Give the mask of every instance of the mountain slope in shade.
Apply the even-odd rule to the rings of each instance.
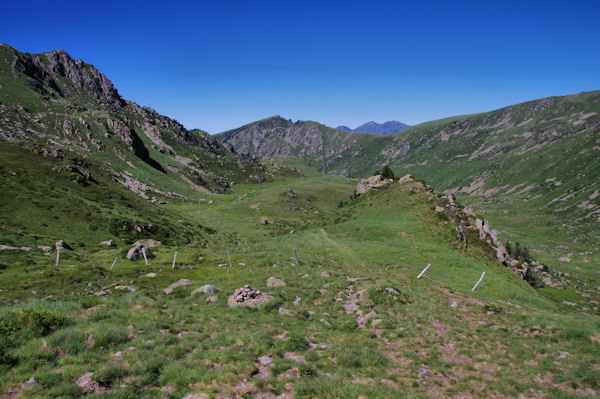
[[[354,129],[348,127],[343,125],[336,127],[337,130],[360,133],[368,133],[384,135],[388,135],[397,133],[411,126],[397,121],[388,121],[381,124],[373,121],[364,124]]]

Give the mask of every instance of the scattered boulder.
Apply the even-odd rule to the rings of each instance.
[[[168,287],[163,290],[165,294],[171,294],[174,290],[175,289],[184,286],[191,286],[192,284],[191,280],[185,279],[180,279],[180,280],[172,284]]]
[[[370,177],[366,179],[362,179],[357,183],[356,192],[357,195],[360,195],[372,189],[381,187],[390,183],[390,179],[384,179],[382,175],[376,175]]]
[[[194,290],[191,294],[192,295],[198,294],[200,293],[209,294],[213,294],[219,291],[217,287],[216,287],[212,285],[208,284]]]
[[[268,219],[265,217],[261,217],[260,222],[261,225],[268,225],[269,223]]]
[[[109,239],[111,240],[104,241],[99,244],[102,245],[110,247],[115,247],[116,245],[115,241],[113,239]]]
[[[274,277],[269,277],[266,281],[266,285],[268,288],[281,287],[286,286],[286,283],[282,280],[278,279]]]
[[[281,307],[279,309],[279,314],[287,316],[291,316],[293,315],[288,309]]]
[[[302,299],[300,297],[296,296],[296,298],[294,302],[293,303],[294,306],[300,306],[302,303]]]
[[[136,291],[136,287],[129,285],[118,285],[113,288],[116,290],[118,290],[132,292]]]
[[[208,296],[205,301],[207,303],[216,303],[218,299],[218,297],[214,295],[210,296]]]
[[[409,174],[400,178],[398,181],[399,184],[404,184],[409,183],[414,181],[414,177],[413,179],[412,175]]]
[[[231,307],[242,306],[246,306],[250,307],[257,308],[266,304],[274,301],[276,298],[270,295],[261,292],[261,291],[254,289],[249,285],[245,285],[244,287],[235,290],[233,294],[228,299],[228,305]]]
[[[32,377],[24,383],[21,384],[21,389],[27,389],[40,388],[41,386],[35,379],[35,377]]]
[[[211,397],[207,394],[203,393],[188,393],[182,398],[185,399],[208,399]]]
[[[296,361],[296,362],[305,364],[307,363],[305,358],[303,355],[299,355],[295,353],[291,352],[287,352],[284,354],[284,358],[290,360]]]
[[[97,382],[92,380],[91,378],[93,374],[91,371],[79,377],[76,383],[84,394],[88,394],[104,390]]]
[[[151,239],[141,239],[134,243],[134,246],[128,250],[126,257],[130,260],[134,261],[143,257],[142,249],[143,247],[147,257],[151,255],[152,249],[153,248],[161,245],[162,242]]]
[[[52,247],[51,246],[37,245],[37,248],[43,251],[45,253],[43,254],[48,254],[52,251]]]
[[[144,248],[143,246],[135,245],[135,246],[129,249],[126,255],[126,258],[133,261],[143,258],[143,254],[142,249],[143,247],[147,257],[150,256],[152,251],[151,248]]]
[[[387,287],[386,289],[385,287],[385,292],[386,291],[391,294],[396,295],[400,295],[400,292],[397,290],[391,287]]]
[[[159,241],[152,239],[141,239],[134,243],[134,245],[138,245],[143,246],[146,248],[153,248],[161,245],[161,241]]]
[[[298,369],[299,368],[292,368],[280,374],[277,378],[280,379],[285,379],[298,378],[300,377],[300,373]]]
[[[5,250],[18,250],[19,248],[17,247],[5,245],[0,245],[0,251]]]
[[[157,274],[153,272],[140,276],[143,278],[154,278],[158,275]]]
[[[253,373],[254,377],[264,379],[270,378],[271,374],[270,372],[270,368],[273,364],[273,360],[271,356],[261,356],[255,364],[257,370]]]

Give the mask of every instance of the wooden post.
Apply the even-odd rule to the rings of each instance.
[[[175,251],[174,256],[172,267],[173,269],[175,266],[177,254],[177,251]]]
[[[56,266],[60,265],[59,264],[60,252],[60,246],[57,246],[56,248],[57,252],[56,259]]]
[[[419,279],[423,276],[430,266],[430,264],[428,264],[417,277],[417,279]]]
[[[228,250],[227,249],[227,253],[229,264],[230,269],[232,266],[230,255]]]
[[[297,264],[299,264],[299,262],[296,252],[295,248],[293,248],[293,253]]]
[[[110,268],[111,272],[112,271],[116,263],[117,259],[117,258],[116,256]]]
[[[485,276],[485,272],[483,272],[480,278],[477,282],[472,289],[472,291],[475,291],[478,286],[484,277]]]
[[[145,260],[145,264],[148,265],[148,263],[146,253],[144,247],[140,248],[142,249],[142,252]]]

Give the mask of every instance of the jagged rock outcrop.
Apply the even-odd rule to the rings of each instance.
[[[392,182],[392,179],[386,179],[381,175],[376,175],[370,177],[366,179],[362,179],[357,183],[356,192],[357,195],[360,195],[372,189],[382,187]]]
[[[10,99],[0,103],[0,142],[29,143],[32,150],[51,157],[62,159],[72,152],[114,165],[124,162],[135,171],[138,159],[174,180],[182,179],[197,191],[225,192],[230,190],[231,183],[244,181],[261,182],[267,178],[265,168],[256,162],[234,153],[231,145],[221,143],[206,132],[199,129],[188,130],[182,124],[147,107],[143,107],[123,99],[110,80],[92,65],[72,58],[63,49],[40,54],[22,53],[4,44],[0,44],[0,62],[7,64],[9,73],[0,74],[0,97]],[[82,173],[75,177],[78,184],[86,185],[92,178],[86,175],[89,171],[78,168]],[[154,150],[171,158],[172,162],[158,163]],[[150,185],[149,180],[142,183]]]

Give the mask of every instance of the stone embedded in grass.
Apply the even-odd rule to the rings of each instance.
[[[204,393],[188,393],[182,398],[185,399],[209,399],[209,395]]]
[[[294,302],[293,303],[294,306],[300,306],[302,303],[302,299],[300,297],[296,296],[296,298]]]
[[[388,292],[388,293],[396,295],[400,295],[400,292],[395,289],[391,287],[388,287],[384,289]]]
[[[307,363],[305,358],[303,355],[299,355],[295,353],[291,352],[287,352],[284,354],[284,358],[290,360],[296,361],[296,362],[305,364]]]
[[[281,287],[286,286],[286,283],[282,280],[278,279],[274,277],[269,277],[266,281],[266,285],[268,288]]]
[[[129,285],[119,285],[114,287],[115,290],[119,290],[132,292],[136,291],[136,287]]]
[[[243,287],[235,290],[232,296],[228,297],[228,305],[231,307],[241,306],[245,306],[257,308],[272,302],[275,301],[276,298],[270,295],[261,292],[261,291],[254,289],[249,285],[246,285]]]
[[[218,297],[213,295],[214,296],[210,296],[206,298],[205,302],[208,303],[216,303],[218,299]]]
[[[288,309],[281,307],[279,309],[279,314],[287,316],[291,316],[293,315]]]
[[[193,291],[191,294],[192,295],[203,293],[208,294],[213,294],[219,291],[219,289],[213,285],[207,284]]]
[[[115,247],[116,245],[114,240],[113,239],[109,239],[111,240],[104,241],[99,244],[99,245],[103,245],[111,247]]]
[[[158,275],[157,274],[153,272],[140,276],[143,278],[154,278]]]
[[[79,377],[76,383],[83,393],[86,394],[92,393],[105,390],[105,388],[101,387],[97,382],[92,380],[91,378],[93,374],[91,371]]]
[[[279,379],[283,379],[298,378],[300,377],[300,373],[298,369],[299,368],[293,368],[284,372],[277,377]]]
[[[174,290],[175,289],[184,286],[188,286],[193,285],[191,281],[187,279],[180,279],[180,280],[172,284],[168,287],[163,290],[165,294],[169,294],[173,292]]]

